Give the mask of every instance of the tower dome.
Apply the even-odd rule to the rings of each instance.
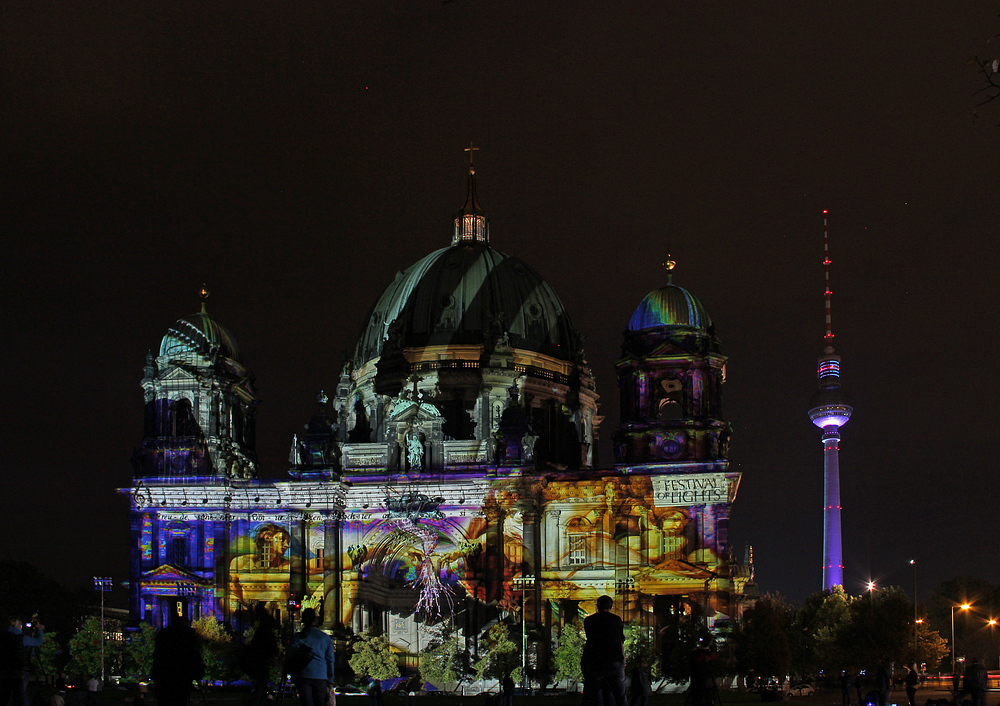
[[[578,349],[579,336],[556,292],[535,270],[520,260],[495,250],[485,243],[461,241],[456,245],[433,252],[396,276],[376,303],[362,331],[355,355],[355,364],[359,365],[380,355],[389,339],[402,348],[479,344],[506,334],[510,346],[551,356],[564,361],[579,360],[581,353]]]
[[[680,326],[701,329],[707,331],[712,326],[710,317],[700,301],[687,290],[679,286],[670,283],[665,286],[652,291],[644,297],[633,313],[628,326],[628,331],[638,331],[667,326]]]
[[[207,312],[203,301],[200,312],[178,320],[168,330],[160,343],[159,356],[181,356],[196,354],[207,357],[215,350],[225,357],[242,364],[242,354],[235,338],[229,330],[214,320]]]

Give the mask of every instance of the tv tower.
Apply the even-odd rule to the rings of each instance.
[[[839,428],[849,420],[853,409],[840,383],[840,368],[841,358],[834,351],[831,313],[830,264],[827,219],[827,210],[823,210],[824,244],[826,346],[818,361],[817,373],[819,385],[810,402],[809,417],[814,424],[823,430],[822,439],[824,451],[824,508],[823,589],[843,584],[843,561],[841,537],[841,512],[839,478]]]

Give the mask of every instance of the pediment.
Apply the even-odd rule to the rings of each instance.
[[[187,370],[181,367],[174,366],[166,371],[165,373],[160,376],[160,380],[195,380],[196,376],[191,373]]]
[[[145,585],[156,584],[176,584],[177,582],[202,583],[202,579],[196,575],[182,568],[169,564],[165,564],[143,574],[139,578],[140,582]]]

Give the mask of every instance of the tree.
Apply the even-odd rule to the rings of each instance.
[[[791,619],[788,609],[779,598],[772,596],[765,596],[744,612],[742,625],[735,633],[737,667],[741,673],[766,679],[773,677],[784,678],[789,672],[791,664],[791,653],[788,635]]]
[[[43,639],[43,644],[39,647],[34,663],[37,674],[47,682],[51,683],[61,670],[62,654],[62,647],[57,638],[57,632],[46,632]]]
[[[882,589],[873,589],[863,595],[853,598],[850,603],[850,620],[837,633],[837,647],[854,665],[871,668],[884,660],[902,662],[912,637],[913,621],[913,606],[905,592],[898,586]]]
[[[917,628],[917,650],[914,655],[912,639],[909,643],[904,659],[905,664],[915,663],[920,664],[926,663],[928,671],[936,671],[943,657],[948,654],[949,649],[947,641],[936,631],[930,629],[926,623],[918,623]]]
[[[419,656],[419,669],[423,679],[441,687],[448,683],[452,683],[460,681],[464,673],[465,640],[460,630],[452,629],[446,629],[438,640],[431,643]]]
[[[574,691],[583,678],[581,664],[582,655],[586,642],[584,634],[576,625],[568,624],[561,628],[558,637],[557,645],[553,653],[553,659],[556,672],[555,677],[555,682],[569,681]]]
[[[205,677],[207,681],[225,680],[232,676],[232,671],[229,661],[232,643],[232,639],[226,630],[224,625],[213,616],[206,616],[192,622],[192,627],[198,635],[202,644],[202,651],[205,668]]]
[[[851,599],[840,585],[831,588],[812,594],[797,615],[792,627],[790,644],[792,651],[792,672],[802,675],[824,671],[835,673],[850,666],[850,658],[840,650],[837,635],[851,621],[850,604]]]
[[[625,638],[624,647],[626,662],[630,666],[635,664],[639,659],[643,660],[650,670],[652,678],[656,679],[662,676],[661,662],[657,658],[655,646],[649,629],[640,625],[627,625],[624,629]]]
[[[501,680],[509,674],[516,684],[523,678],[520,663],[519,647],[510,639],[508,625],[498,622],[490,628],[486,636],[480,640],[480,651],[481,657],[474,665],[474,670],[478,679],[490,678]]]
[[[127,675],[138,678],[148,678],[151,673],[156,631],[151,625],[144,622],[140,624],[139,629],[128,636],[124,649],[124,670]]]
[[[71,657],[66,668],[68,675],[74,678],[88,677],[94,675],[100,675],[102,671],[101,662],[101,626],[99,618],[89,617],[69,641],[69,645]],[[111,666],[113,650],[105,650],[104,660],[105,672]]]
[[[381,680],[397,677],[400,673],[396,656],[392,651],[387,638],[383,635],[373,635],[366,632],[359,636],[351,645],[353,654],[348,661],[357,678],[366,677]]]

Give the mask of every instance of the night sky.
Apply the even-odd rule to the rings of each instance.
[[[115,490],[131,482],[129,458],[142,437],[144,358],[176,319],[197,312],[202,282],[212,291],[207,310],[234,333],[259,384],[258,448],[263,476],[284,476],[292,434],[301,431],[320,389],[332,390],[369,309],[396,272],[449,242],[454,214],[465,200],[466,147],[474,140],[480,202],[490,215],[492,246],[532,264],[556,289],[581,332],[602,399],[602,462],[608,466],[619,404],[613,366],[630,313],[647,292],[667,282],[660,264],[669,250],[678,263],[673,280],[699,297],[712,316],[729,361],[723,414],[734,426],[730,459],[742,478],[729,533],[738,557],[752,543],[760,587],[799,600],[821,587],[823,459],[819,432],[806,417],[823,339],[822,209],[829,209],[835,343],[856,413],[843,431],[841,462],[846,588],[856,594],[871,577],[912,590],[914,557],[921,601],[940,580],[969,573],[997,583],[997,363],[996,294],[1000,101],[972,116],[982,78],[966,63],[1000,27],[995,4],[980,2],[562,2],[465,0],[281,2],[70,2],[15,0],[0,8],[3,257],[0,558],[27,560],[71,584],[101,574],[127,580],[128,504]]]

